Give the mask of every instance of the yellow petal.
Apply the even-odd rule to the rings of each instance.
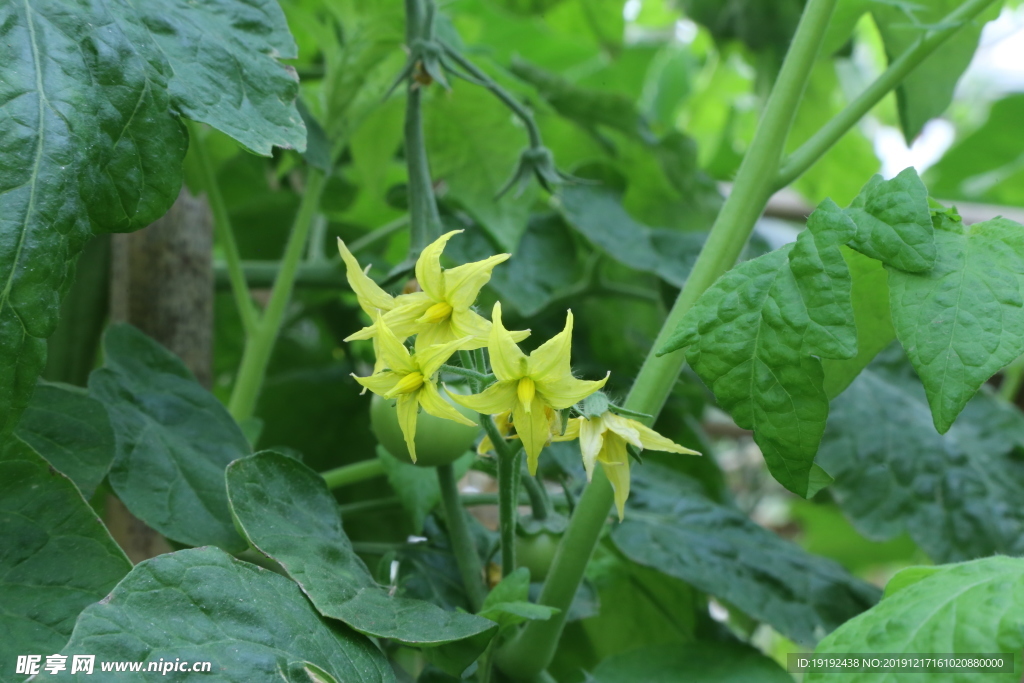
[[[580,448],[588,482],[592,478],[595,465],[604,446],[604,436],[605,428],[601,416],[591,419],[580,418],[581,422],[579,428]]]
[[[562,410],[570,407],[603,387],[607,381],[608,376],[598,381],[589,381],[576,379],[569,375],[554,381],[537,381],[537,390],[552,407],[557,410]]]
[[[401,376],[401,378],[390,391],[383,395],[385,398],[390,399],[400,394],[415,394],[424,386],[424,376],[418,371]]]
[[[383,371],[366,377],[359,377],[353,374],[352,377],[360,384],[374,393],[382,396],[391,391],[403,376],[388,370]]]
[[[518,401],[513,411],[513,421],[517,434],[522,441],[524,449],[527,454],[529,471],[532,476],[536,474],[540,452],[550,439],[550,430],[549,421],[544,409],[544,405],[540,398],[535,396],[527,410]]]
[[[445,287],[443,273],[440,263],[440,257],[448,240],[454,235],[463,232],[458,230],[446,233],[429,245],[421,252],[415,267],[415,272],[418,283],[423,292],[436,302],[445,301]]]
[[[568,419],[565,430],[562,434],[554,434],[551,441],[558,442],[563,442],[575,440],[580,437],[581,425],[585,418],[581,417]]]
[[[425,377],[432,377],[441,367],[461,346],[465,341],[465,339],[460,339],[443,344],[434,345],[418,350],[412,360],[417,363],[421,371]]]
[[[390,311],[394,305],[394,298],[378,286],[360,267],[356,259],[342,240],[338,238],[338,246],[340,254],[345,264],[347,281],[354,292],[361,307],[367,314],[373,316],[376,310]]]
[[[517,401],[516,390],[517,383],[513,381],[498,381],[479,394],[465,395],[450,393],[452,400],[459,404],[483,414],[489,414],[493,415],[512,410]]]
[[[620,522],[624,517],[624,506],[630,492],[629,458],[626,448],[626,442],[614,434],[607,434],[605,448],[599,461],[614,490],[614,498]]]
[[[458,411],[442,397],[434,383],[428,382],[423,385],[419,393],[418,400],[425,411],[434,416],[450,420],[473,427],[478,425]]]
[[[376,324],[377,332],[376,337],[379,342],[379,351],[384,362],[388,368],[403,375],[417,371],[419,367],[412,361],[408,350],[379,315]]]
[[[492,371],[499,380],[518,380],[526,374],[528,363],[527,357],[519,348],[509,333],[502,324],[500,302],[495,302],[492,314],[492,324],[488,346]]]
[[[700,452],[683,447],[679,445],[643,424],[632,420],[628,420],[639,433],[640,446],[645,449],[669,452],[674,453],[696,455],[701,455]]]
[[[491,323],[481,316],[470,309],[454,310],[450,320],[452,334],[456,337],[470,337],[471,340],[462,350],[471,350],[487,346],[491,330]]]
[[[416,428],[419,405],[416,394],[400,394],[397,399],[397,412],[399,424],[404,436],[411,459],[414,463],[416,462],[415,439]]]
[[[468,263],[454,268],[448,269],[443,272],[445,299],[453,308],[465,310],[474,304],[482,287],[489,281],[494,267],[509,258],[511,254],[499,254],[481,261]]]
[[[433,304],[430,298],[421,291],[406,295],[402,295],[396,298],[394,308],[383,316],[385,323],[398,338],[403,339],[418,333],[422,325],[417,322]]]
[[[638,448],[643,448],[639,432],[635,426],[641,423],[623,417],[611,412],[606,412],[602,417],[606,429],[613,432],[621,437],[628,443]]]
[[[573,324],[572,312],[568,310],[565,327],[562,332],[554,336],[531,353],[529,359],[528,372],[536,381],[554,381],[571,375],[570,361],[571,339]]]

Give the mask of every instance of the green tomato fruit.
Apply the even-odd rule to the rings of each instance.
[[[432,467],[452,463],[472,448],[479,433],[479,427],[472,427],[431,415],[422,410],[418,414],[415,439],[417,455],[416,465]],[[394,401],[374,395],[371,402],[371,427],[379,442],[391,455],[404,462],[412,463],[399,423]],[[474,422],[478,415],[474,411],[456,404],[445,396],[448,401],[461,413]],[[463,394],[468,392],[460,387],[449,386],[448,391]]]
[[[547,576],[560,540],[561,534],[546,531],[542,531],[532,535],[521,534],[516,536],[516,563],[529,569],[531,577],[531,582],[544,581]]]

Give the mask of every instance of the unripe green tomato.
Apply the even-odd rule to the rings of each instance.
[[[431,415],[422,410],[418,413],[415,439],[417,456],[416,465],[433,467],[453,462],[472,448],[479,433],[479,427],[472,427]],[[393,400],[387,400],[375,394],[371,402],[371,427],[380,444],[394,457],[408,463],[412,462],[398,419],[397,411]],[[476,412],[454,403],[442,392],[443,396],[461,413],[474,422],[477,417]],[[456,386],[449,386],[448,391],[463,394],[467,391]]]
[[[560,540],[561,534],[544,531],[531,535],[517,534],[516,539],[516,563],[529,569],[532,583],[545,580],[554,558]]]

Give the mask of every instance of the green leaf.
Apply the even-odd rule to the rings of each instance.
[[[799,643],[813,643],[878,600],[877,589],[851,576],[836,563],[807,553],[760,526],[735,509],[714,503],[705,497],[698,482],[651,462],[637,468],[625,521],[612,529],[611,538],[620,551],[633,561],[686,581],[697,589],[721,599]]]
[[[0,450],[0,602],[3,614],[0,629],[0,680],[12,680],[17,655],[57,652],[65,644],[82,609],[104,597],[131,569],[131,564],[71,480],[55,470],[26,444],[15,437],[8,437]]]
[[[986,393],[979,393],[968,405],[961,418],[945,436],[935,433],[921,382],[907,373],[887,369],[881,360],[863,372],[834,403],[817,461],[836,478],[830,491],[861,534],[876,541],[887,540],[906,532],[930,557],[939,562],[964,560],[996,553],[1024,554],[1024,512],[1018,502],[1024,497],[1024,468],[1012,450],[1024,442],[1024,414]]]
[[[888,273],[881,263],[847,247],[841,247],[842,253],[852,276],[852,297],[855,325],[857,332],[857,355],[848,359],[822,359],[825,392],[830,400],[841,394],[878,353],[891,344],[895,337],[889,305]]]
[[[430,603],[391,595],[376,583],[343,531],[335,500],[321,477],[294,459],[271,451],[265,451],[233,462],[227,470],[227,481],[232,510],[239,528],[256,549],[277,561],[297,583],[323,615],[340,620],[362,633],[422,647],[436,647],[465,640],[454,667],[459,674],[484,650],[495,628],[494,622],[469,614],[446,611]]]
[[[970,399],[989,377],[1024,353],[1024,227],[1002,217],[976,224],[965,230],[961,223],[943,217],[934,235],[938,250],[935,267],[925,273],[913,274],[890,269],[891,309],[896,334],[925,386],[936,429],[944,434]]]
[[[532,317],[560,298],[565,292],[579,281],[583,271],[583,265],[570,232],[559,216],[547,214],[534,217],[509,260],[494,270],[487,286],[500,297],[503,305],[512,307],[524,318]],[[484,259],[498,252],[476,226],[467,228],[465,232],[446,246],[446,254],[459,264]]]
[[[376,454],[384,467],[388,483],[399,497],[402,505],[412,518],[413,533],[422,533],[426,516],[441,502],[441,492],[435,468],[418,466],[403,462],[393,457],[383,446],[377,445]],[[469,452],[454,462],[455,475],[460,479],[469,469],[477,454]]]
[[[231,134],[249,148],[269,156],[273,145],[304,147],[305,132],[293,104],[298,84],[276,57],[291,57],[294,50],[278,4],[273,0],[217,0],[197,5],[179,0],[113,4],[88,0],[70,5],[57,0],[5,3],[0,12],[0,61],[7,67],[0,95],[0,235],[0,319],[0,434],[11,431],[29,399],[46,358],[45,340],[56,328],[61,300],[73,281],[73,263],[92,232],[129,231],[146,226],[165,212],[178,195],[187,140],[179,115],[206,122]]]
[[[623,207],[621,197],[614,191],[603,187],[570,185],[562,188],[558,196],[560,207],[567,222],[611,258],[638,271],[654,273],[675,286],[682,287],[706,238],[704,233],[686,232],[664,229],[653,229],[634,220]]]
[[[718,683],[791,683],[792,677],[775,662],[754,648],[740,643],[699,641],[691,643],[676,643],[643,647],[604,660],[592,673],[594,683],[676,683],[680,681],[714,681]]]
[[[500,581],[487,596],[480,611],[480,616],[499,623],[499,630],[502,631],[529,620],[548,620],[560,610],[544,605],[529,602],[530,572],[526,567],[519,567]]]
[[[104,601],[90,606],[80,616],[71,640],[64,649],[65,654],[95,653],[97,661],[129,660],[134,661],[209,661],[216,680],[242,682],[304,679],[284,676],[294,662],[310,662],[338,680],[365,683],[394,683],[394,674],[385,657],[368,638],[317,614],[293,581],[272,572],[235,559],[216,548],[197,548],[162,555],[138,564]],[[99,680],[120,680],[124,674],[116,674]],[[85,681],[94,680],[96,675],[80,676]]]
[[[1012,94],[994,103],[984,124],[955,143],[926,174],[929,188],[934,196],[952,199],[966,199],[1012,205],[1019,203],[1021,158],[1024,154],[1024,139],[1014,134],[1024,116],[1024,94]]]
[[[106,405],[117,442],[116,455],[109,474],[110,486],[131,512],[160,533],[180,543],[192,545],[213,544],[235,552],[247,547],[233,527],[223,480],[226,464],[251,452],[246,438],[221,403],[201,386],[178,358],[131,325],[116,325],[108,328],[103,341],[105,364],[89,376],[89,392]]]
[[[600,135],[596,127],[607,127],[644,140],[652,140],[652,134],[633,100],[619,93],[579,87],[555,73],[538,67],[522,59],[513,58],[510,68],[512,73],[535,87],[540,95],[557,113],[596,135]]]
[[[717,41],[739,40],[756,52],[768,51],[780,56],[785,53],[801,15],[803,4],[800,0],[739,0],[725,4],[719,0],[681,0],[680,4],[687,17],[707,28]]]
[[[720,278],[690,309],[661,353],[687,347],[687,361],[713,392],[719,404],[742,428],[751,429],[773,476],[785,486],[800,495],[807,495],[813,461],[828,415],[828,400],[824,391],[821,358],[852,358],[857,350],[851,294],[852,280],[839,246],[853,236],[855,225],[833,202],[826,200],[808,219],[808,230],[801,233],[796,243],[739,265]]]
[[[936,261],[936,250],[926,188],[911,166],[890,180],[885,180],[879,175],[873,176],[846,211],[857,226],[857,232],[850,245],[858,251],[891,267],[910,272],[921,272],[932,268]]]
[[[506,195],[496,200],[496,195],[516,168],[520,152],[527,144],[525,132],[514,125],[507,109],[484,90],[456,82],[452,94],[437,95],[424,104],[424,125],[428,151],[434,182],[444,182],[447,191],[444,198],[460,205],[478,221],[502,250],[514,251],[527,226],[531,206],[537,194],[536,185],[532,183],[520,197]]]
[[[967,24],[907,75],[896,89],[897,102],[901,125],[908,145],[916,138],[929,120],[942,114],[951,103],[957,82],[970,63],[978,44],[983,24],[998,15],[1000,3],[996,3],[979,17]],[[898,3],[875,2],[871,4],[871,11],[883,41],[890,64],[917,42],[930,28],[962,4],[962,0],[930,0],[926,2],[914,2],[909,12]]]
[[[818,645],[815,655],[855,652],[866,655],[884,653],[896,656],[906,653],[1003,653],[1014,660],[1013,671],[1001,673],[945,673],[940,679],[957,683],[982,680],[997,683],[1015,683],[1019,680],[1022,663],[1021,649],[1024,645],[1024,560],[1018,558],[993,557],[964,563],[944,566],[923,574],[916,568],[906,570],[914,573],[911,582],[901,581],[899,573],[894,580],[905,584],[898,590],[890,593],[875,607],[842,626]],[[807,673],[806,682],[876,683],[882,677],[892,680],[910,679],[908,674],[892,676],[861,672],[857,673]]]
[[[17,428],[15,434],[40,454],[55,468],[69,477],[88,500],[106,475],[115,454],[115,439],[105,407],[83,389],[65,384],[40,382]]]

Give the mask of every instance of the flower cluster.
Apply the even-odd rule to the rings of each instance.
[[[372,281],[340,238],[338,243],[349,283],[372,324],[347,337],[346,341],[372,339],[376,356],[373,375],[355,379],[369,391],[396,402],[399,423],[412,460],[416,461],[415,438],[417,415],[421,408],[431,415],[469,425],[473,424],[442,396],[437,375],[456,352],[487,348],[493,382],[475,395],[448,394],[451,400],[483,415],[493,416],[502,438],[521,440],[531,474],[536,474],[540,453],[547,443],[579,438],[588,480],[596,463],[600,463],[613,487],[620,520],[629,490],[629,468],[627,445],[679,453],[697,453],[676,444],[642,424],[607,411],[608,402],[598,393],[600,412],[576,410],[581,415],[563,422],[561,414],[602,389],[609,377],[595,381],[581,380],[572,375],[570,360],[573,316],[568,310],[564,329],[527,356],[517,344],[529,335],[529,331],[508,331],[503,324],[501,302],[495,303],[490,322],[472,309],[477,297],[496,266],[509,258],[508,253],[449,269],[441,268],[440,259],[447,241],[462,231],[450,231],[424,249],[416,264],[415,273],[419,291],[393,297]],[[493,449],[495,444],[485,437],[479,449]],[[484,368],[466,368],[481,377]],[[413,337],[412,352],[404,342]]]

